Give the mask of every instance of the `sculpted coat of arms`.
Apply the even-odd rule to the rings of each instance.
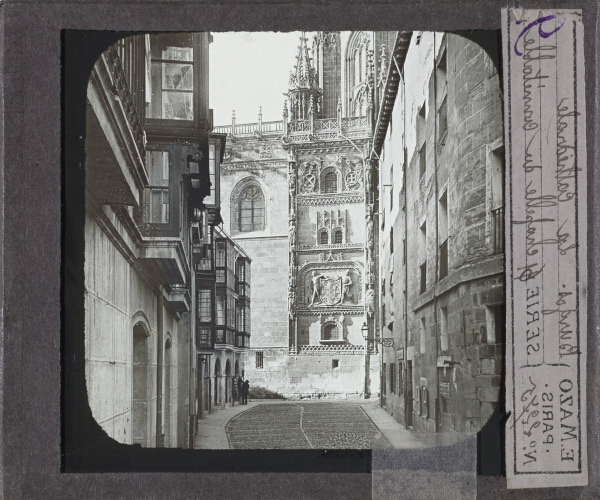
[[[332,276],[330,275],[320,274],[315,270],[310,279],[309,291],[310,301],[310,306],[317,305],[321,305],[330,306],[342,304],[344,302],[353,302],[352,292],[351,289],[353,284],[348,270],[343,276],[336,275]]]

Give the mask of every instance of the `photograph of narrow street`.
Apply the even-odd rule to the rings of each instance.
[[[502,101],[497,53],[460,34],[418,31],[323,31],[282,33],[159,33],[130,35],[108,48],[95,63],[88,85],[85,148],[85,376],[89,409],[104,433],[115,442],[149,448],[227,449],[350,449],[421,448],[433,444],[432,436],[447,434],[449,443],[465,433],[478,432],[499,409],[504,364],[504,159]]]

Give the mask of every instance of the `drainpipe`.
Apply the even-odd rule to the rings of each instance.
[[[408,364],[407,354],[408,348],[408,288],[407,284],[408,278],[408,250],[405,254],[405,248],[408,249],[407,207],[407,196],[408,192],[407,181],[407,166],[406,130],[406,95],[405,80],[396,59],[394,52],[392,52],[391,59],[395,65],[402,82],[402,96],[403,136],[403,148],[404,152],[403,165],[403,174],[404,204],[403,208],[404,216],[404,244],[402,249],[403,253],[402,257],[404,269],[404,348],[403,365],[404,405],[405,428],[408,428],[408,390],[409,384],[412,384],[412,380],[408,380],[406,375],[408,372],[407,368]]]
[[[403,253],[404,275],[404,369],[404,374],[405,414],[405,427],[408,428],[409,415],[408,414],[408,385],[410,382],[412,390],[412,380],[409,381],[406,375],[408,364],[408,309],[408,239],[407,216],[407,198],[408,194],[407,177],[408,160],[407,156],[406,139],[406,98],[405,79],[402,77],[403,111],[403,138],[404,146],[403,150],[404,160],[403,176],[404,196],[404,205],[403,209],[404,215],[404,238]],[[394,63],[396,61],[394,56]]]
[[[156,415],[156,447],[164,447],[164,436],[162,433],[162,386],[163,364],[163,285],[158,285],[157,310],[157,381],[157,392]]]
[[[438,137],[437,133],[438,119],[437,84],[436,47],[436,34],[434,31],[433,64],[434,92],[434,154],[434,189],[435,199],[436,241],[435,251],[436,259],[436,266],[435,264],[436,273],[434,281],[433,295],[434,301],[434,319],[435,341],[435,360],[434,383],[436,391],[434,419],[435,423],[435,431],[439,433],[439,421],[438,417],[439,409],[439,377],[437,365],[437,361],[439,354],[438,316],[437,301],[437,285],[439,278],[439,231],[438,182],[437,159]]]

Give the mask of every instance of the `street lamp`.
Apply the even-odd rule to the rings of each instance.
[[[380,338],[372,337],[368,337],[369,331],[366,321],[361,328],[361,332],[364,339],[369,342],[374,342],[380,344],[385,347],[394,347],[394,339],[390,338],[378,337]]]

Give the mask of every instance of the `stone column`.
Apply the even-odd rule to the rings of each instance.
[[[289,165],[288,169],[289,207],[289,264],[288,287],[288,305],[289,327],[289,345],[290,353],[295,353],[297,350],[297,324],[295,320],[296,306],[297,270],[296,247],[297,241],[296,196],[297,188],[296,165],[296,151],[291,145],[288,152],[289,156],[288,159]]]

